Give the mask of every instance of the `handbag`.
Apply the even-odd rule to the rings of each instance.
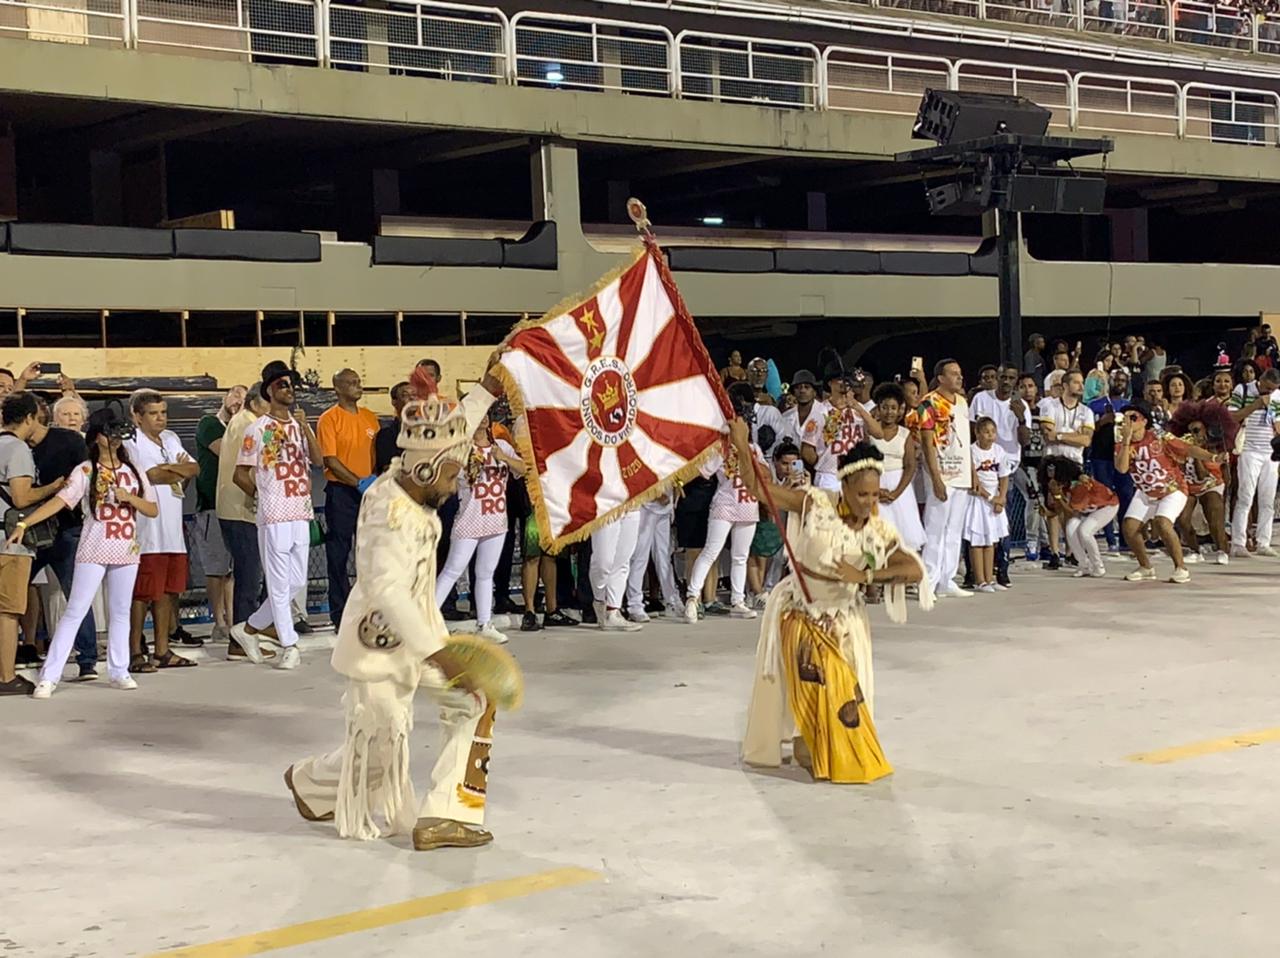
[[[33,551],[37,551],[52,546],[57,539],[58,531],[57,517],[52,517],[26,528],[21,541],[23,546]],[[9,507],[4,515],[4,530],[6,541],[12,536],[19,522],[35,511],[39,504],[27,509],[20,509],[14,505],[4,485],[0,483],[0,496]]]

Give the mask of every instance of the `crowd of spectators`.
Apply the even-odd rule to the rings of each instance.
[[[831,349],[784,381],[774,361],[731,352],[720,373],[738,415],[750,424],[753,454],[779,483],[837,488],[838,457],[867,440],[884,455],[880,511],[922,555],[936,595],[962,597],[1011,589],[1010,563],[1020,561],[1083,576],[1105,576],[1107,559],[1136,559],[1128,581],[1155,579],[1154,555],[1167,555],[1174,584],[1189,580],[1188,564],[1271,557],[1280,441],[1280,350],[1269,326],[1254,327],[1234,358],[1224,345],[1184,365],[1155,338],[1133,335],[1086,346],[1032,335],[1020,365],[982,365],[969,385],[958,361],[915,356],[906,371],[879,383],[867,369],[848,368]],[[0,560],[0,693],[51,695],[71,654],[79,680],[98,679],[98,630],[108,631],[108,680],[115,688],[135,688],[134,675],[196,665],[178,650],[205,643],[179,623],[179,597],[191,587],[188,554],[198,553],[214,644],[226,643],[226,656],[290,668],[298,664],[297,635],[313,629],[305,614],[307,551],[324,539],[329,625],[340,626],[353,571],[352,557],[361,494],[394,457],[396,428],[363,407],[360,376],[348,368],[333,375],[334,404],[312,426],[296,402],[297,377],[284,362],[273,362],[257,384],[233,386],[197,425],[193,451],[168,426],[166,397],[150,389],[136,391],[125,409],[90,412],[71,380],[59,375],[53,404],[31,390],[40,368],[0,372],[0,515],[8,538]],[[525,631],[593,625],[615,631],[636,631],[657,616],[687,623],[711,614],[753,618],[787,567],[779,528],[743,486],[742,464],[728,445],[691,481],[672,487],[637,511],[630,534],[610,534],[608,569],[593,568],[591,540],[544,555],[524,483],[515,435],[522,427],[501,400],[481,424],[456,497],[443,507],[437,600],[445,618],[505,643],[504,615]],[[323,471],[323,528],[312,511],[312,468]],[[195,521],[183,523],[186,486],[195,485]],[[390,390],[397,415],[410,395],[404,381]],[[44,660],[39,684],[17,673]],[[441,367],[428,358],[420,363],[439,382]]]

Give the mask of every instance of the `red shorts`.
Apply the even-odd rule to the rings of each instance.
[[[167,594],[179,594],[186,590],[188,575],[188,556],[184,553],[153,553],[141,555],[133,596],[136,601],[157,601]]]

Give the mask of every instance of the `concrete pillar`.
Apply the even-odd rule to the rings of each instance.
[[[120,154],[110,151],[90,151],[90,185],[93,223],[97,225],[120,225],[124,223],[123,166]]]

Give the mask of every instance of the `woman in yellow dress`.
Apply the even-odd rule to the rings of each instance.
[[[891,621],[906,621],[906,585],[917,583],[921,608],[930,609],[934,597],[919,556],[901,544],[897,529],[877,515],[882,455],[873,445],[862,441],[839,460],[840,493],[811,487],[800,489],[769,484],[768,492],[777,508],[787,514],[788,534],[803,583],[793,570],[770,594],[763,618],[757,652],[756,674],[743,748],[743,761],[752,766],[779,767],[784,740],[794,740],[795,757],[816,779],[842,783],[868,783],[893,772],[878,742],[873,719],[874,683],[870,630],[862,591],[871,584],[884,586],[885,606]],[[748,426],[739,419],[730,425],[730,436],[742,456],[749,456]],[[762,501],[768,501],[759,474],[743,472],[744,485]]]

